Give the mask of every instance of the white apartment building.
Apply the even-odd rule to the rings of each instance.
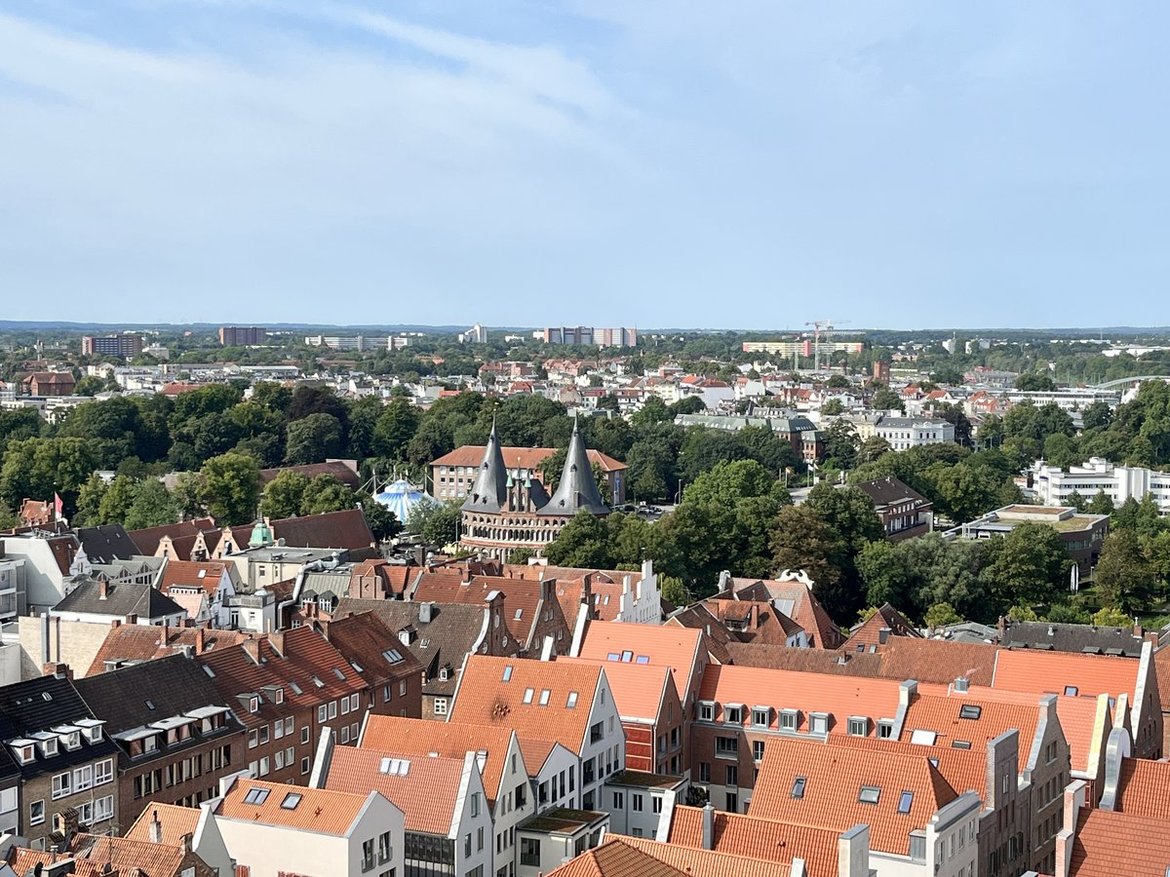
[[[935,421],[911,418],[886,416],[881,418],[874,427],[874,435],[886,440],[894,451],[899,451],[932,444],[955,442],[955,429],[953,424],[945,421]]]
[[[1073,466],[1066,472],[1058,467],[1045,465],[1043,460],[1036,461],[1031,470],[1032,487],[1038,499],[1046,506],[1068,506],[1068,496],[1075,492],[1087,500],[1092,499],[1102,491],[1117,507],[1131,498],[1141,502],[1149,493],[1162,514],[1170,514],[1170,473],[1156,471],[1141,467],[1116,466],[1103,458],[1093,457],[1082,466]]]
[[[363,796],[321,789],[253,780],[238,774],[223,781],[224,793],[210,808],[232,860],[249,868],[251,877],[279,877],[290,874],[348,877],[401,877],[404,873],[404,816],[401,810],[376,791]]]

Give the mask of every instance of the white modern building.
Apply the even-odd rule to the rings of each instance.
[[[1140,503],[1149,493],[1162,514],[1170,514],[1170,474],[1139,467],[1116,466],[1103,458],[1093,457],[1082,466],[1071,467],[1067,472],[1058,467],[1047,465],[1039,459],[1029,472],[1036,497],[1046,506],[1067,506],[1069,496],[1075,492],[1088,501],[1100,493],[1104,493],[1117,507],[1132,498]]]

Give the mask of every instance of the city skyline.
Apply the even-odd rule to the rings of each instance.
[[[558,3],[452,7],[170,2],[145,5],[127,0],[92,10],[65,1],[0,14],[0,108],[16,134],[0,148],[0,281],[7,319],[44,319],[49,301],[56,316],[111,323],[190,322],[229,312],[236,323],[305,321],[317,325],[484,322],[489,325],[780,326],[827,314],[858,326],[975,328],[1170,322],[1163,300],[1166,122],[1148,111],[1168,84],[1156,37],[1168,11],[1002,4],[963,9],[907,2],[881,11],[856,3],[832,19],[779,4],[731,5],[714,18],[699,6]]]

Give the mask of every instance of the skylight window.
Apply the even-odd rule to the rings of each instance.
[[[514,620],[518,621],[522,619],[523,612],[522,608],[515,610]]]
[[[253,787],[246,794],[244,798],[244,803],[259,805],[263,805],[269,796],[270,790],[265,788]]]
[[[797,776],[794,780],[791,791],[791,797],[795,799],[803,799],[807,783],[807,778],[802,776]]]
[[[1064,695],[1067,696],[1074,697],[1078,696],[1079,690],[1077,686],[1068,685],[1064,687]]]
[[[299,695],[303,695],[303,690],[297,682],[289,680],[289,686],[295,694]]]
[[[629,650],[624,650],[621,655],[621,661],[628,663],[632,661],[633,657],[633,652]]]
[[[507,682],[511,679],[513,671],[513,665],[506,665],[503,670],[502,677],[502,681]]]
[[[540,706],[547,706],[549,702],[550,697],[550,693],[551,693],[549,689],[543,689],[540,694],[539,701]]]
[[[615,652],[608,652],[607,655],[607,660],[615,662],[619,662],[621,657],[619,653]]]
[[[340,668],[334,667],[333,670],[334,675],[341,681],[345,681],[345,676],[343,672]]]
[[[533,699],[534,693],[534,688],[526,688],[523,695],[523,704],[531,704]]]
[[[962,719],[977,720],[981,717],[981,705],[965,704],[960,707],[959,716]]]
[[[649,656],[645,655],[638,655],[636,658],[636,664],[649,664],[650,660]]]
[[[858,802],[876,805],[879,801],[880,797],[880,791],[879,787],[865,786],[860,787]]]
[[[215,678],[216,675],[212,667],[204,663],[202,666],[205,673],[211,678]]]
[[[285,796],[280,805],[282,809],[291,810],[295,810],[303,797],[300,793],[288,792]]]
[[[933,746],[937,738],[937,733],[933,731],[924,729],[914,729],[910,740],[911,744]]]
[[[401,662],[403,658],[402,654],[396,649],[391,648],[384,651],[383,656],[389,663],[394,664]]]
[[[578,699],[578,693],[575,691],[570,691],[567,696],[566,707],[571,709],[575,707],[577,703]]]
[[[908,814],[911,810],[913,802],[913,791],[903,790],[900,794],[897,810],[899,814]]]
[[[951,744],[953,749],[969,750],[973,747],[971,741],[955,739]]]
[[[151,699],[145,699],[145,705],[147,709],[152,711],[155,710],[155,705]]]

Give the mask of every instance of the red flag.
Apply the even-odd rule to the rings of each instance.
[[[63,500],[56,491],[54,494],[54,505],[55,517],[60,520],[63,516]]]

